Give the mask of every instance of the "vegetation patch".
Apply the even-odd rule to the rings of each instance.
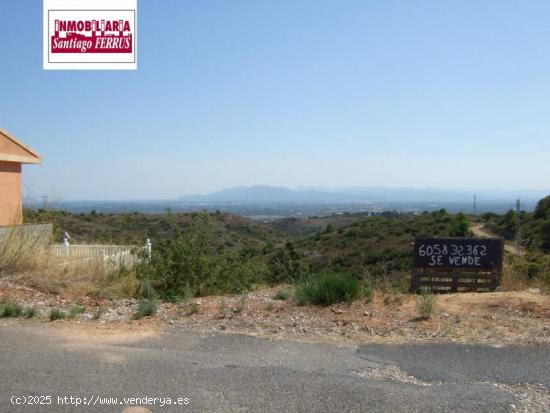
[[[296,300],[299,305],[309,304],[320,305],[327,305],[344,302],[350,302],[359,297],[361,292],[361,288],[357,279],[349,274],[337,273],[324,273],[318,276],[298,285],[296,291],[295,296]]]
[[[58,308],[53,308],[50,310],[49,317],[50,321],[55,321],[57,320],[66,318],[66,313],[62,310]]]
[[[0,306],[0,315],[3,317],[18,317],[22,315],[23,311],[23,307],[18,304],[8,301],[4,301]]]
[[[138,304],[138,307],[136,311],[133,316],[133,319],[137,320],[143,318],[143,317],[152,316],[156,314],[156,304],[152,301],[148,299],[141,299]]]
[[[209,216],[205,213],[195,216],[185,230],[174,228],[174,238],[160,241],[157,245],[150,260],[145,260],[138,268],[138,273],[140,278],[149,282],[154,289],[163,293],[169,291],[172,296],[207,295],[230,293],[239,293],[248,289],[265,278],[266,268],[256,251],[244,250],[237,252],[228,250],[222,247],[215,248],[212,240],[214,236]]]
[[[285,300],[289,299],[291,294],[288,290],[284,289],[280,289],[282,290],[278,290],[277,292],[272,298],[276,300]]]
[[[30,319],[36,316],[38,312],[36,308],[28,307],[30,308],[25,308],[22,315],[26,318]]]
[[[73,305],[69,310],[69,318],[74,318],[81,314],[85,313],[85,307],[83,306]]]
[[[435,301],[435,297],[428,289],[422,288],[419,292],[417,299],[417,309],[419,316],[417,317],[421,320],[425,320],[430,318],[434,310]]]

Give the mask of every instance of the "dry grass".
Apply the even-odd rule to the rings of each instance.
[[[7,233],[0,241],[0,274],[16,282],[50,293],[58,294],[83,295],[102,297],[127,297],[135,295],[139,287],[139,283],[134,272],[122,265],[116,266],[106,265],[101,258],[97,259],[82,259],[76,258],[72,261],[67,262],[51,253],[49,248],[43,243],[43,239],[40,234],[29,231],[19,231],[15,227],[9,229]]]
[[[20,230],[18,226],[7,228],[5,235],[0,238],[0,272],[15,272],[30,271],[39,269],[44,265],[45,247],[43,240],[40,233],[29,230]]]
[[[523,256],[510,254],[506,256],[504,263],[501,284],[501,291],[519,291],[535,287],[550,293],[550,265],[548,261],[543,262],[537,265],[529,261]]]

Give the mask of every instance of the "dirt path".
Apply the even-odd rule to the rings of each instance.
[[[494,237],[496,236],[485,229],[482,223],[473,223],[470,228],[474,235],[480,237]],[[524,250],[515,244],[505,240],[505,250],[510,253],[518,255],[524,255]]]

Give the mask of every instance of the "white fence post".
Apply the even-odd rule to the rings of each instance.
[[[63,236],[63,243],[65,247],[65,252],[66,256],[69,256],[70,241],[69,243],[70,237],[69,235],[66,231]]]
[[[146,247],[147,255],[149,260],[151,259],[152,251],[152,244],[150,239],[146,239]]]

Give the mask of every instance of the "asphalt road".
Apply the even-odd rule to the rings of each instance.
[[[203,333],[173,327],[162,331],[136,335],[123,333],[105,337],[98,333],[55,327],[48,324],[20,324],[5,322],[0,325],[0,363],[2,375],[0,382],[0,412],[7,412],[132,412],[212,411],[219,412],[454,412],[485,412],[550,411],[550,348],[542,346],[485,347],[442,344],[338,346],[333,344],[270,340],[231,334]],[[141,400],[147,409],[126,408],[123,397],[189,398],[189,404],[164,406]],[[13,397],[30,396],[44,396],[26,399],[46,403],[51,395],[51,404],[13,405]],[[95,406],[75,406],[77,398],[95,401]],[[59,404],[58,396],[73,396],[74,404]],[[117,397],[116,405],[98,405],[106,401],[98,398]]]

